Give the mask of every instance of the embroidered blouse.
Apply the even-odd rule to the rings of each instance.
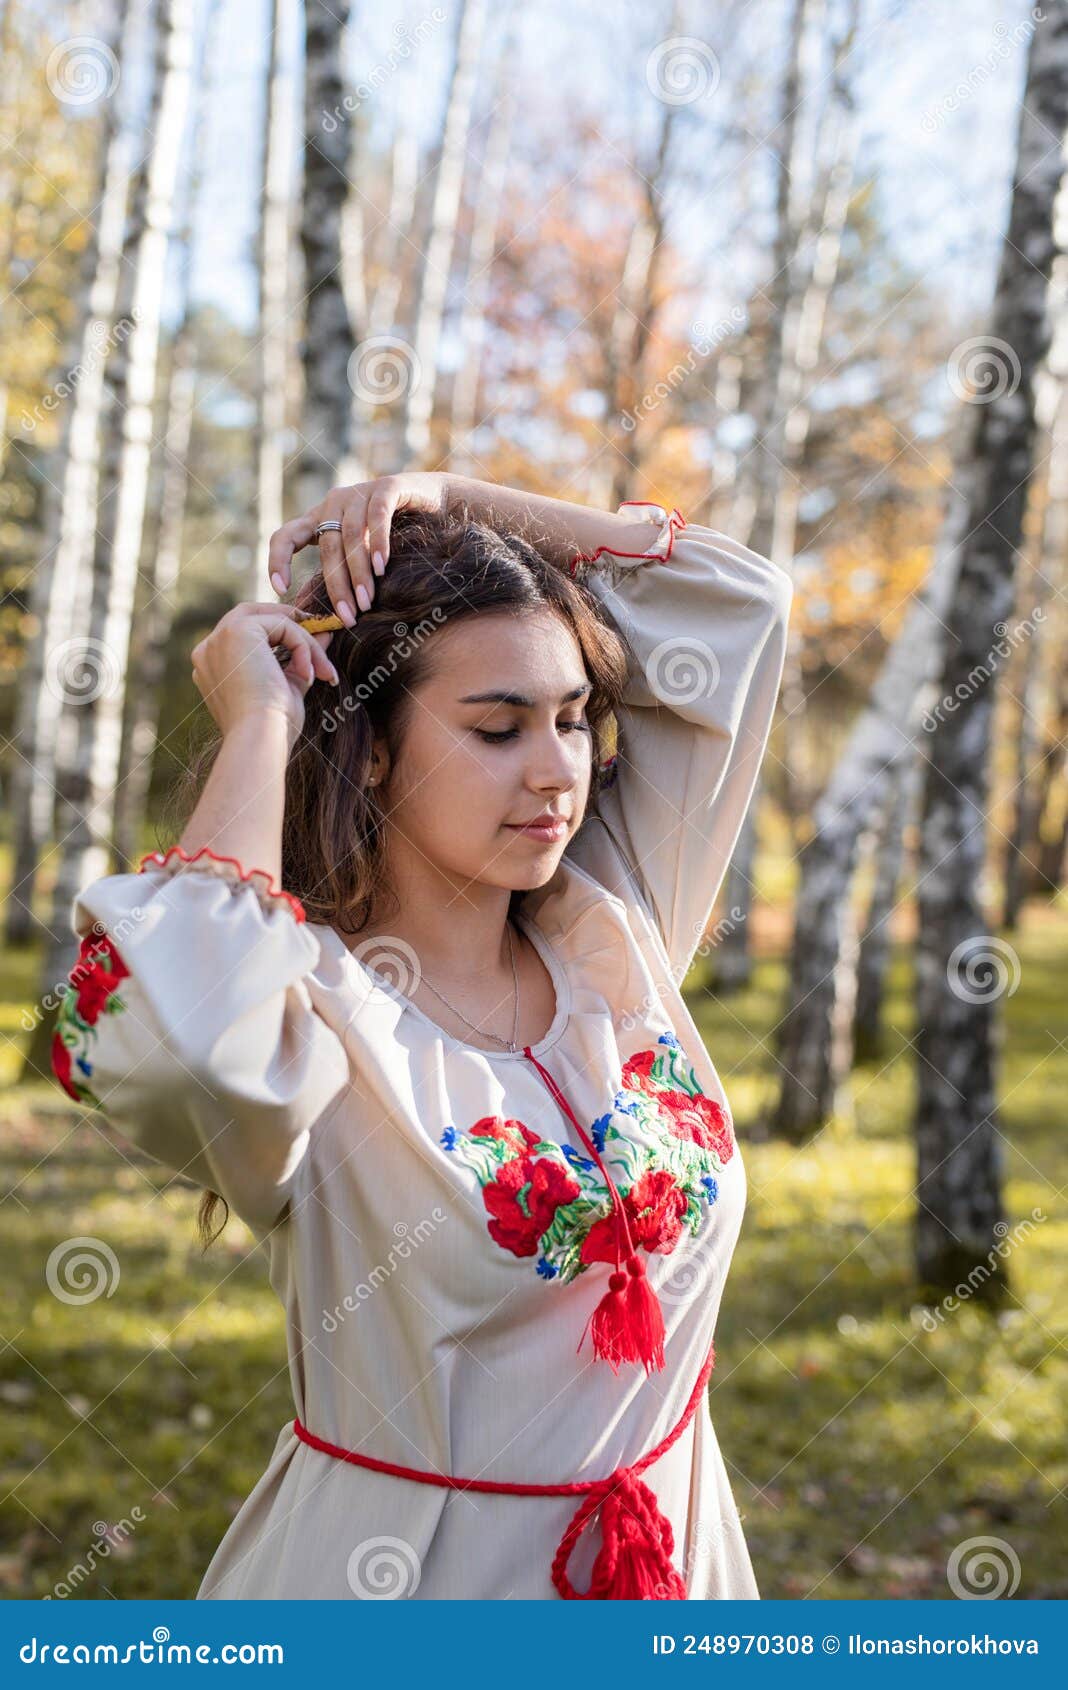
[[[546,1485],[599,1480],[658,1445],[679,1421],[711,1348],[724,1283],[742,1221],[746,1181],[727,1096],[679,989],[704,934],[763,759],[781,677],[792,592],[790,576],[734,539],[653,506],[657,540],[637,559],[599,550],[584,578],[632,649],[613,768],[548,883],[526,895],[518,917],[556,987],[555,1018],[530,1053],[483,1050],[454,1039],[253,865],[176,847],[82,889],[70,916],[81,948],[57,1022],[52,1065],[61,1084],[170,1170],[223,1194],[263,1247],[284,1317],[296,1419],[329,1443],[423,1472]],[[200,1598],[557,1598],[549,1564],[575,1510],[574,1496],[497,1494],[439,1487],[334,1459],[301,1439],[288,1420],[201,1580]],[[682,1436],[642,1475],[670,1529],[670,1555],[691,1599],[759,1596],[705,1390]],[[606,1168],[625,1207],[631,1239],[664,1315],[664,1368],[607,1367],[583,1337],[616,1262],[617,1227]],[[582,1594],[596,1565],[596,1532],[585,1530],[572,1550],[567,1575]],[[565,1096],[572,1118],[557,1104],[538,1065]]]

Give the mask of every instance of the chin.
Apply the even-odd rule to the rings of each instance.
[[[532,862],[526,875],[519,878],[521,883],[513,889],[533,890],[547,883],[554,876],[569,841],[565,840],[548,846],[538,854],[536,861]]]

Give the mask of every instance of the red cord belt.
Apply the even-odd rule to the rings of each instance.
[[[661,1512],[654,1494],[639,1475],[674,1444],[691,1420],[715,1365],[712,1345],[685,1410],[675,1427],[658,1445],[631,1465],[619,1467],[603,1479],[557,1484],[512,1483],[465,1478],[407,1467],[349,1450],[314,1435],[295,1416],[292,1427],[301,1441],[331,1456],[379,1472],[445,1488],[527,1496],[580,1495],[585,1497],[563,1534],[551,1565],[552,1582],[562,1598],[612,1600],[685,1599],[688,1593],[685,1581],[671,1564],[674,1542],[671,1522]],[[599,1508],[602,1544],[595,1561],[588,1591],[578,1592],[567,1577],[567,1563],[585,1525]]]
[[[691,1420],[710,1377],[716,1356],[712,1345],[684,1412],[674,1428],[652,1451],[598,1480],[543,1485],[462,1478],[403,1466],[342,1448],[312,1434],[296,1416],[292,1427],[301,1441],[331,1456],[387,1474],[445,1488],[517,1495],[580,1495],[585,1497],[563,1534],[552,1563],[552,1582],[562,1598],[611,1600],[686,1599],[687,1584],[671,1563],[674,1544],[672,1528],[640,1474],[674,1444]],[[623,1201],[595,1145],[575,1116],[557,1084],[527,1046],[524,1051],[579,1134],[606,1181],[616,1214],[616,1263],[606,1293],[591,1317],[595,1358],[607,1360],[615,1373],[621,1361],[640,1361],[648,1371],[664,1368],[664,1325],[659,1302],[648,1283],[643,1262],[634,1247]],[[567,1563],[585,1525],[599,1509],[602,1539],[587,1592],[577,1592],[566,1574]]]

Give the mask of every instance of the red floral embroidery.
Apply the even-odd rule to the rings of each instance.
[[[504,1145],[518,1155],[535,1148],[540,1141],[537,1134],[517,1119],[488,1116],[482,1118],[469,1130],[473,1136],[490,1138]]]
[[[696,1238],[719,1194],[718,1179],[735,1148],[728,1111],[704,1093],[676,1035],[663,1031],[654,1048],[639,1051],[622,1065],[622,1082],[608,1110],[591,1124],[590,1135],[598,1150],[613,1164],[613,1176],[634,1245],[666,1256],[676,1249],[684,1229]],[[518,1119],[486,1115],[465,1132],[449,1123],[440,1135],[443,1148],[462,1159],[476,1173],[490,1219],[487,1230],[493,1241],[517,1256],[536,1258],[536,1270],[543,1280],[568,1283],[594,1263],[616,1260],[619,1218],[605,1182],[594,1161],[574,1146],[544,1139]]]
[[[495,1241],[519,1257],[535,1255],[542,1236],[550,1225],[557,1209],[579,1196],[580,1186],[559,1163],[547,1158],[519,1156],[505,1164],[495,1179],[482,1188],[485,1205],[492,1218],[488,1224],[488,1232]]]
[[[53,1072],[64,1090],[77,1101],[81,1100],[78,1092],[74,1089],[71,1079],[71,1052],[63,1042],[60,1036],[57,1032],[53,1037],[51,1051],[51,1064]]]
[[[85,1082],[93,1072],[89,1057],[93,1029],[102,1014],[121,1011],[124,1007],[116,992],[120,981],[129,975],[129,971],[108,935],[97,925],[82,939],[77,960],[71,970],[61,1005],[51,1049],[52,1070],[64,1091],[76,1101],[98,1105],[98,1100]]]
[[[89,936],[82,941],[78,960],[70,976],[71,984],[77,987],[76,1005],[79,1015],[90,1025],[95,1024],[119,981],[128,976],[129,971],[116,950],[110,936],[99,937]]]
[[[667,1119],[671,1131],[675,1137],[716,1153],[722,1163],[726,1163],[734,1154],[734,1142],[728,1115],[719,1103],[699,1091],[692,1095],[683,1091],[659,1086],[652,1076],[652,1070],[661,1053],[655,1050],[647,1050],[635,1054],[623,1065],[622,1082],[624,1087],[651,1094]]]
[[[645,1090],[654,1064],[658,1058],[659,1053],[653,1048],[636,1053],[623,1064],[622,1075],[622,1083],[624,1087],[639,1090]]]
[[[661,1107],[669,1112],[671,1130],[678,1138],[695,1143],[703,1149],[715,1151],[721,1162],[726,1163],[733,1156],[734,1144],[727,1115],[717,1102],[702,1093],[692,1097],[683,1092],[670,1091],[658,1094],[657,1100]]]
[[[632,1240],[650,1252],[670,1255],[678,1241],[687,1208],[686,1196],[668,1171],[652,1170],[642,1176],[629,1190],[623,1199]],[[595,1222],[581,1248],[581,1260],[587,1262],[615,1262],[617,1222],[613,1215]]]

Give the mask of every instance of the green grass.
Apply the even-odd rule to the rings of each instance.
[[[690,981],[692,1006],[734,1105],[749,1181],[749,1208],[722,1304],[711,1407],[763,1597],[950,1597],[945,1564],[956,1545],[980,1535],[1004,1539],[1021,1564],[1018,1598],[1068,1596],[1064,1404],[1068,1393],[1066,1230],[1057,1191],[1068,1179],[1068,1051],[1051,1030],[1062,1027],[1068,910],[1033,910],[1014,944],[1023,963],[1020,989],[1007,1003],[1002,1079],[1006,1204],[1011,1223],[1039,1208],[1046,1216],[1009,1257],[1013,1302],[998,1315],[972,1301],[928,1333],[912,1303],[911,984],[908,954],[894,956],[887,1052],[855,1073],[849,1109],[800,1151],[758,1136],[774,1087],[770,1037],[781,1003],[783,960],[762,957],[750,989],[723,1004]],[[232,1516],[260,1475],[292,1410],[280,1309],[245,1230],[234,1219],[206,1257],[194,1243],[195,1190],[174,1185],[99,1120],[83,1120],[55,1085],[37,1083],[4,1092],[2,1273],[5,1345],[0,1350],[0,1594],[44,1597],[91,1553],[94,1521],[137,1523],[72,1593],[88,1598],[190,1597]],[[54,1245],[81,1233],[106,1238],[122,1266],[114,1292],[83,1307],[61,1303],[46,1287],[45,1264]],[[19,1017],[35,996],[32,957],[4,957],[0,1002],[9,1082],[17,1070]]]

